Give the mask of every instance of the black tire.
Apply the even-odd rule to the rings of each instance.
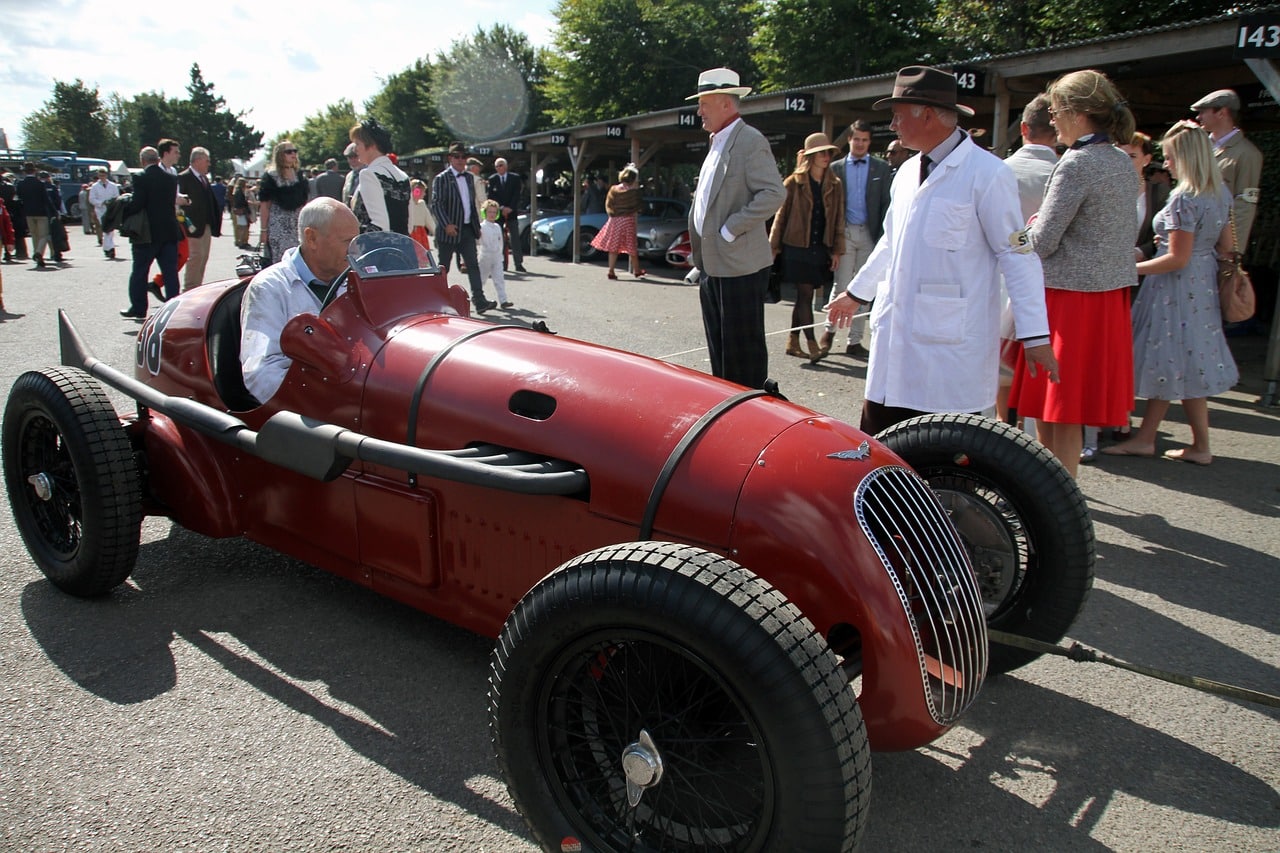
[[[989,627],[1055,644],[1063,638],[1081,611],[1092,587],[1096,554],[1094,531],[1085,498],[1064,467],[1048,450],[1011,425],[976,415],[942,414],[914,418],[893,426],[876,436],[927,480],[953,520],[971,556]],[[1038,658],[1040,653],[992,643],[989,671],[1007,672]]]
[[[592,241],[598,233],[597,229],[590,227],[581,227],[580,232],[579,259],[583,261],[590,260],[600,256],[602,254],[592,245]]]
[[[490,726],[498,762],[516,805],[544,850],[567,849],[572,838],[591,851],[671,851],[852,850],[858,845],[870,796],[870,766],[866,730],[847,677],[810,622],[767,583],[734,562],[700,550],[670,543],[638,542],[588,552],[553,573],[526,595],[509,618],[493,652],[490,686]],[[635,783],[658,755],[664,770],[650,786],[636,786],[640,800],[632,807],[622,761],[625,749]]]
[[[108,399],[97,383],[79,369],[59,368],[22,374],[14,384],[5,407],[0,452],[3,456],[5,482],[16,524],[36,564],[51,582],[69,594],[87,597],[103,595],[127,579],[137,561],[142,515],[140,478],[127,435]]]

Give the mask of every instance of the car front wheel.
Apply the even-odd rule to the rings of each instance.
[[[858,844],[870,795],[869,755],[865,728],[851,689],[833,654],[800,612],[760,578],[729,560],[692,548],[669,543],[641,542],[600,549],[573,560],[535,586],[510,615],[493,653],[489,718],[498,761],[513,798],[543,848],[624,851],[851,850]]]
[[[17,526],[33,559],[50,581],[66,592],[79,596],[103,595],[124,581],[133,569],[138,554],[142,513],[140,479],[127,435],[107,397],[97,383],[79,369],[60,368],[22,374],[14,384],[6,404],[0,442],[6,486]]]
[[[938,414],[914,418],[895,425],[876,436],[927,481],[949,515],[970,555],[989,627],[1054,644],[1063,638],[1081,611],[1092,585],[1096,554],[1094,532],[1085,499],[1075,482],[1052,453],[1013,426],[971,414]],[[1008,672],[1037,658],[1039,653],[997,644],[991,648],[989,671]]]

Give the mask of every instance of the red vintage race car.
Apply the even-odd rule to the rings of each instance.
[[[103,596],[128,578],[138,556],[141,518],[158,514],[211,537],[247,537],[497,640],[492,659],[490,727],[498,764],[535,838],[549,850],[836,850],[856,847],[868,811],[871,749],[909,749],[937,739],[974,700],[988,671],[1021,665],[1029,653],[988,646],[987,624],[1056,642],[1081,608],[1092,578],[1093,530],[1075,484],[1047,453],[1014,429],[974,416],[932,416],[905,422],[877,438],[765,391],[751,391],[688,369],[531,328],[471,320],[466,299],[416,243],[398,235],[369,234],[352,241],[348,272],[331,286],[322,311],[290,320],[280,339],[293,364],[275,397],[261,405],[246,392],[238,358],[243,280],[205,286],[168,301],[140,330],[132,376],[95,360],[65,314],[60,317],[64,367],[26,373],[15,382],[4,411],[2,459],[13,514],[34,561],[55,585],[76,596]],[[99,382],[136,399],[136,411],[118,416]]]

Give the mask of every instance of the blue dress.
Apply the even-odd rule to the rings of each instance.
[[[1240,376],[1223,332],[1217,285],[1217,267],[1214,248],[1223,227],[1227,224],[1231,198],[1228,190],[1217,196],[1209,194],[1191,195],[1177,188],[1152,223],[1161,243],[1156,258],[1169,253],[1169,232],[1177,230],[1195,234],[1191,259],[1183,269],[1173,272],[1146,276],[1133,305],[1135,396],[1147,399],[1175,400],[1205,398],[1231,389]]]

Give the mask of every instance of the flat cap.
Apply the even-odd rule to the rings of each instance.
[[[1205,109],[1212,109],[1227,108],[1235,112],[1239,112],[1241,105],[1240,99],[1236,92],[1230,89],[1219,89],[1206,95],[1191,105],[1190,109],[1194,111]]]

